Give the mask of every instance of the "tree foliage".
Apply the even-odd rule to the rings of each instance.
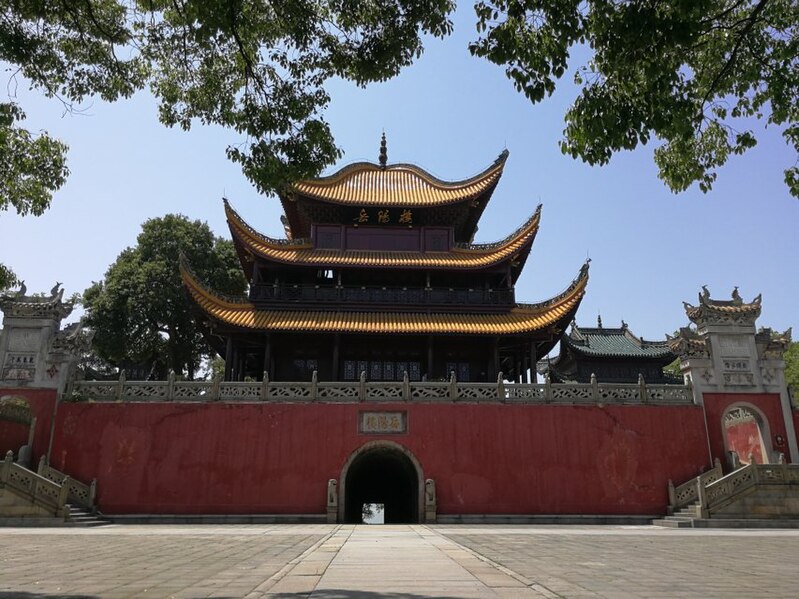
[[[785,140],[799,152],[799,2],[795,0],[665,0],[654,2],[595,0],[479,0],[476,5],[480,38],[470,46],[472,53],[506,68],[507,77],[535,104],[554,92],[557,80],[567,72],[575,45],[590,51],[590,59],[577,67],[575,82],[581,87],[578,98],[567,112],[562,151],[589,164],[604,164],[619,150],[632,149],[656,136],[665,143],[654,151],[660,176],[674,192],[684,190],[696,181],[704,192],[709,190],[716,178],[716,171],[733,154],[740,154],[755,145],[756,139],[750,127],[755,117],[782,128]],[[785,180],[792,195],[799,197],[799,168],[794,164],[785,169]]]
[[[179,256],[183,253],[200,277],[213,287],[225,293],[241,294],[246,286],[232,242],[215,237],[206,224],[177,214],[145,221],[135,247],[125,249],[107,271],[103,281],[95,283],[85,291],[86,324],[95,331],[93,345],[99,356],[115,366],[146,366],[156,377],[163,377],[168,369],[191,378],[210,349],[201,334],[185,295],[179,273]]]
[[[783,357],[785,362],[785,377],[787,385],[791,387],[793,395],[799,400],[799,342],[794,342],[790,344]]]

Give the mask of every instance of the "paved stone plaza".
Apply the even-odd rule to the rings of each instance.
[[[543,597],[673,598],[678,597],[798,597],[799,587],[795,564],[799,563],[799,531],[671,530],[648,527],[485,526],[337,526],[333,525],[167,526],[114,525],[92,529],[0,529],[0,597],[25,599],[67,597],[84,599],[134,597],[286,597],[392,599],[398,598]]]

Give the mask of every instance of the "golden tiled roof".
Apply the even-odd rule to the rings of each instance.
[[[301,310],[259,310],[249,301],[228,299],[217,296],[200,284],[190,271],[186,264],[181,262],[181,274],[185,286],[194,302],[209,318],[227,325],[254,330],[305,331],[358,333],[508,335],[533,332],[555,324],[575,311],[583,296],[588,279],[587,264],[568,289],[558,296],[540,304],[521,304],[503,314],[470,314],[375,312],[332,312]]]
[[[450,251],[436,252],[416,252],[314,249],[309,239],[291,240],[277,240],[261,235],[248,225],[225,200],[226,215],[234,240],[255,256],[268,260],[283,263],[330,267],[362,266],[369,267],[418,268],[483,268],[495,265],[510,258],[514,258],[531,246],[539,227],[541,210],[540,204],[534,214],[516,231],[505,239],[495,243],[453,247]]]
[[[376,206],[419,207],[437,206],[455,203],[476,197],[495,184],[501,176],[508,154],[505,150],[489,168],[472,178],[456,182],[446,182],[435,177],[415,165],[397,164],[384,167],[375,164],[363,162],[350,165],[330,176],[298,182],[290,190],[295,194],[333,203],[363,207]]]

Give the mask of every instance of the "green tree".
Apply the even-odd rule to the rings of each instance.
[[[799,399],[799,342],[792,342],[784,354],[785,368],[785,377],[787,385],[792,387],[793,395]]]
[[[447,16],[455,6],[452,0],[277,0],[57,0],[0,0],[0,60],[12,75],[7,87],[14,90],[18,73],[46,96],[59,99],[68,112],[92,95],[110,101],[129,96],[147,84],[160,102],[160,121],[188,129],[196,122],[223,125],[242,135],[246,141],[228,147],[227,154],[258,189],[269,194],[289,182],[314,175],[341,156],[322,114],[330,99],[323,85],[332,77],[341,77],[362,85],[392,77],[422,53],[421,34],[445,35],[452,30]],[[19,214],[39,215],[50,206],[54,194],[67,179],[66,144],[43,132],[35,133],[19,125],[26,116],[12,93],[9,102],[0,103],[0,212],[13,207]],[[11,285],[17,280],[6,266],[0,284]]]
[[[755,145],[756,139],[750,128],[753,117],[782,128],[785,139],[799,152],[799,2],[795,0],[661,0],[656,2],[595,0],[479,0],[476,5],[480,38],[469,47],[472,53],[506,68],[506,75],[535,104],[554,92],[557,80],[567,72],[574,46],[582,46],[590,57],[577,68],[575,80],[582,90],[567,114],[561,151],[590,164],[605,164],[617,150],[630,150],[656,136],[665,143],[654,151],[660,177],[675,192],[684,190],[696,181],[704,192],[709,190],[716,178],[716,170],[733,154],[739,154]],[[799,197],[799,169],[795,163],[785,170],[785,180],[792,195]]]
[[[232,242],[215,237],[205,223],[190,220],[180,215],[169,215],[145,221],[135,247],[125,249],[109,268],[103,281],[95,283],[84,292],[86,323],[95,331],[93,346],[99,357],[116,366],[146,366],[157,377],[164,377],[168,368],[191,379],[210,349],[202,336],[184,292],[179,272],[179,255],[184,254],[201,278],[216,289],[228,294],[240,294],[247,288]]]

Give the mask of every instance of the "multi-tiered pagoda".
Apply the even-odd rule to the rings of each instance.
[[[445,183],[413,164],[387,164],[384,138],[378,163],[354,163],[327,177],[298,182],[279,196],[285,212],[286,239],[271,239],[254,230],[224,201],[228,224],[249,285],[249,298],[235,300],[215,294],[194,277],[188,265],[181,265],[184,284],[207,328],[208,339],[226,361],[226,380],[260,379],[266,371],[272,380],[308,380],[316,370],[319,380],[358,380],[362,372],[372,381],[402,380],[406,372],[411,381],[445,379],[454,373],[459,381],[494,381],[501,371],[508,380],[526,380],[537,359],[550,351],[577,310],[588,280],[587,263],[565,292],[539,304],[516,304],[515,284],[526,261],[539,226],[540,206],[515,232],[497,243],[473,244],[479,220],[501,176],[508,155],[506,151],[484,172],[463,181]]]

